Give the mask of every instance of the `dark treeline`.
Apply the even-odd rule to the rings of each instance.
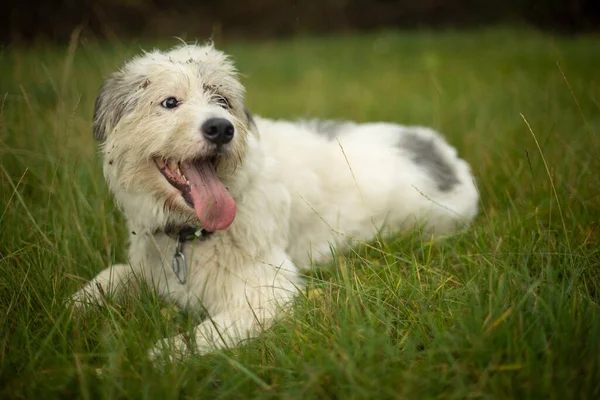
[[[156,36],[173,36],[204,37],[215,35],[230,37],[263,37],[286,36],[301,33],[320,33],[374,29],[384,27],[412,28],[417,27],[470,27],[502,23],[531,25],[539,28],[567,32],[594,30],[600,29],[600,0],[371,0],[281,0],[211,1],[176,0],[165,1],[153,0],[33,0],[11,2],[0,14],[0,42],[7,43],[14,41],[26,43],[40,38],[60,42],[68,40],[73,31],[80,30],[83,34],[101,37]]]

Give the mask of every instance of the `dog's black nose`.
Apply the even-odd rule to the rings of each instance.
[[[229,143],[233,139],[234,133],[234,127],[232,123],[226,119],[222,118],[210,118],[203,123],[201,127],[202,132],[205,138],[211,142],[218,145]]]

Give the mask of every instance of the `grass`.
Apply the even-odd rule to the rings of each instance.
[[[159,43],[73,41],[69,47],[3,48],[0,58],[0,399],[60,398],[106,399],[253,398],[600,398],[600,262],[598,228],[600,213],[600,54],[596,37],[554,37],[525,30],[494,29],[468,32],[383,32],[365,35],[224,44],[239,66],[252,112],[276,118],[321,117],[429,125],[442,130],[474,169],[481,195],[481,213],[469,231],[434,244],[405,234],[357,248],[307,276],[308,288],[295,305],[294,314],[246,346],[157,370],[145,360],[146,349],[163,336],[190,329],[198,319],[171,307],[143,288],[120,303],[78,317],[64,308],[67,297],[107,265],[125,258],[126,231],[105,185],[90,126],[94,99],[103,77],[141,48],[173,46],[175,39]]]

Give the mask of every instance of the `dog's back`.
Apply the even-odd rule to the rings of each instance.
[[[289,252],[293,260],[301,265],[308,265],[310,261],[326,261],[330,256],[330,244],[344,245],[356,241],[369,241],[379,231],[390,232],[418,228],[437,235],[452,232],[470,223],[477,211],[478,194],[468,164],[457,157],[457,153],[436,131],[421,127],[408,127],[387,123],[356,124],[351,122],[323,121],[307,121],[297,123],[256,118],[263,148],[268,156],[275,159],[273,167],[288,189],[292,200]]]

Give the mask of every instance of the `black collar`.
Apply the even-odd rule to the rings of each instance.
[[[163,232],[172,238],[178,240],[179,244],[197,239],[204,240],[208,239],[213,233],[205,230],[196,226],[190,225],[177,225],[169,224],[164,228]]]

